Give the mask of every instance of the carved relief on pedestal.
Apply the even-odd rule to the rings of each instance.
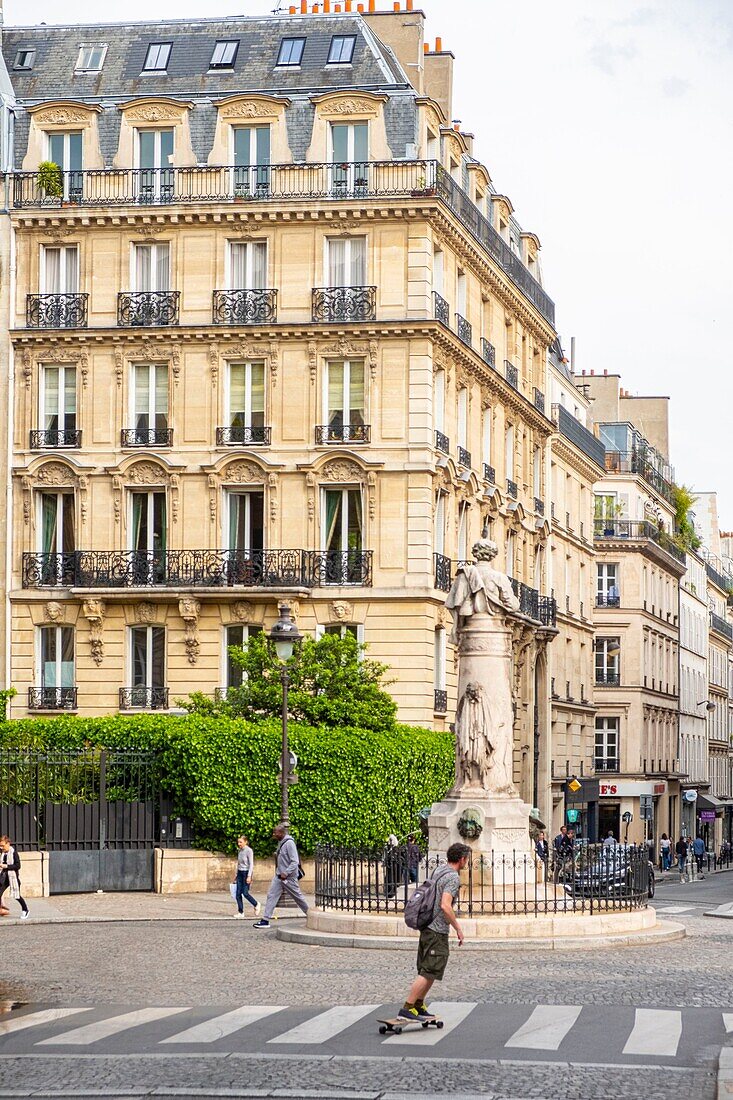
[[[157,617],[157,609],[155,605],[146,601],[137,604],[134,609],[135,619],[136,623],[149,625],[155,622]]]
[[[82,607],[82,613],[89,623],[90,649],[93,661],[99,666],[103,662],[104,656],[103,625],[106,612],[104,601],[98,599],[84,600]]]
[[[343,623],[352,621],[353,617],[353,607],[351,603],[347,601],[341,601],[337,600],[332,602],[330,606],[331,612],[331,617],[332,621]]]
[[[179,602],[179,612],[185,624],[184,636],[187,658],[190,664],[195,664],[198,659],[200,648],[200,643],[198,639],[198,623],[201,607],[200,601],[192,597],[183,597]]]
[[[66,610],[63,604],[56,601],[49,601],[45,604],[44,611],[44,622],[55,624],[62,624],[65,620]]]

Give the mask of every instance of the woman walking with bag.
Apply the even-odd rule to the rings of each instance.
[[[243,902],[245,897],[255,910],[255,915],[259,915],[261,905],[251,894],[249,888],[252,881],[254,862],[253,852],[248,843],[248,838],[243,835],[237,839],[238,850],[235,898],[238,910],[236,917],[244,917]]]
[[[18,902],[21,908],[21,919],[26,919],[29,914],[28,907],[20,892],[20,879],[19,874],[21,863],[20,858],[7,835],[2,835],[0,839],[0,916],[9,916],[9,909],[3,906],[2,901],[3,895],[8,888],[12,898]]]

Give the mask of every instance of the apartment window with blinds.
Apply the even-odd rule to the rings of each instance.
[[[225,548],[230,551],[248,555],[263,549],[264,543],[264,493],[262,489],[242,492],[227,491],[226,499],[228,515],[228,544]]]
[[[615,717],[595,717],[595,770],[600,771],[619,771],[619,719]]]
[[[50,294],[72,294],[78,292],[79,280],[79,258],[78,247],[74,245],[65,247],[43,246],[41,250],[41,293]]]
[[[365,426],[365,373],[363,360],[344,360],[327,363],[324,396],[323,422],[329,427],[329,438],[342,439],[344,428],[351,428],[356,439]]]
[[[75,502],[73,493],[51,492],[40,492],[37,497],[38,507],[37,521],[38,543],[38,552],[46,557],[73,553],[75,549]]]
[[[326,265],[328,273],[328,285],[332,287],[354,287],[366,285],[366,237],[351,237],[349,238],[327,238],[326,245],[327,250]]]
[[[237,242],[231,241],[229,245],[229,289],[233,290],[248,289],[265,289],[267,285],[267,242]]]
[[[39,686],[46,689],[73,688],[75,680],[74,655],[74,629],[70,626],[44,626],[39,629]],[[63,705],[63,697],[56,702],[57,707]],[[48,701],[47,705],[54,707],[53,701]]]
[[[242,649],[252,637],[262,633],[262,626],[256,625],[242,625],[236,624],[224,628],[225,674],[225,685],[226,689],[242,687],[245,677],[244,669],[232,658],[231,648]]]
[[[76,368],[72,366],[43,366],[41,370],[39,421],[42,429],[48,433],[65,433],[75,431],[77,424]]]
[[[229,363],[228,374],[228,427],[238,429],[263,429],[265,425],[265,367],[263,362]]]
[[[135,364],[132,369],[133,376],[132,395],[132,423],[141,441],[145,442],[151,428],[161,432],[168,428],[169,402],[169,386],[168,367],[164,365]]]
[[[165,628],[161,626],[135,626],[130,628],[130,654],[133,694],[131,706],[148,706],[152,703],[147,696],[151,689],[162,689],[165,685]],[[155,699],[151,705],[156,706]],[[140,689],[137,693],[133,689]]]
[[[618,566],[616,563],[597,563],[597,606],[616,607],[620,605]]]
[[[134,291],[141,292],[151,292],[166,291],[170,289],[170,245],[166,242],[152,244],[133,244],[132,278]]]

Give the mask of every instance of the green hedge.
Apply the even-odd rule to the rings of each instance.
[[[271,830],[279,815],[280,793],[278,766],[281,742],[279,722],[192,716],[143,715],[131,717],[29,719],[0,723],[0,749],[22,745],[43,749],[72,749],[87,746],[157,751],[162,785],[173,794],[177,811],[191,819],[198,846],[233,851],[237,834],[246,831],[259,855],[272,851]],[[401,835],[416,828],[416,811],[443,797],[453,780],[454,751],[451,734],[401,726],[380,732],[351,729],[326,729],[290,724],[290,746],[298,757],[299,783],[290,788],[291,828],[305,854],[313,851],[316,843],[382,844],[391,831]]]

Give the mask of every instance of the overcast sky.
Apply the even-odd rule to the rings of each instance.
[[[439,35],[456,56],[455,116],[476,135],[475,154],[487,165],[497,188],[511,197],[520,223],[540,236],[545,287],[556,302],[558,327],[567,349],[576,336],[577,368],[617,371],[630,392],[671,395],[672,459],[678,479],[700,490],[718,490],[721,527],[733,529],[733,477],[732,464],[733,394],[731,336],[724,335],[733,300],[733,0],[450,0],[424,0],[429,40]],[[5,23],[74,22],[268,13],[277,0],[244,0],[204,5],[198,0],[107,0],[104,5],[78,0],[5,0]],[[379,9],[392,8],[392,0],[378,0]]]

